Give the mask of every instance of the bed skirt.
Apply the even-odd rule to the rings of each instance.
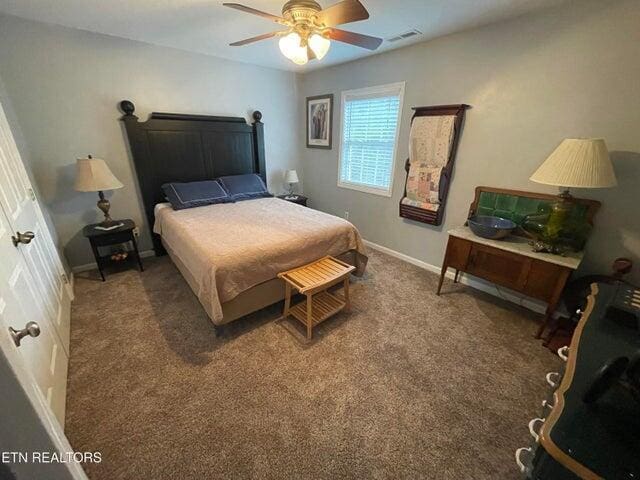
[[[200,302],[214,325],[221,326],[283,300],[285,295],[285,285],[281,279],[275,278],[257,285],[243,292],[231,300],[222,304],[223,317],[221,321],[215,321],[210,311],[209,302]],[[195,293],[198,288],[198,283],[190,272],[164,239],[162,243],[174,264]],[[339,259],[357,267],[359,276],[363,274],[367,259],[354,250],[350,250],[338,256]]]

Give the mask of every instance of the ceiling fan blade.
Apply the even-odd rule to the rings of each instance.
[[[364,48],[370,50],[375,50],[382,44],[383,40],[379,38],[357,33],[334,28],[330,28],[328,31],[329,37],[334,40]]]
[[[328,27],[369,19],[369,14],[365,7],[361,4],[359,0],[344,0],[317,13],[318,20],[326,26]]]
[[[286,32],[285,30],[280,32],[272,32],[253,37],[232,43],[231,42],[230,46],[242,46],[253,43],[259,41],[271,38]]]
[[[223,7],[224,6],[235,9],[243,12],[253,14],[273,21],[280,24],[285,25],[289,25],[286,19],[282,17],[270,14],[256,9],[239,4],[235,3],[223,3]]]

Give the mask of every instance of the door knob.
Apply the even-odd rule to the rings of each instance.
[[[23,338],[26,336],[37,337],[40,333],[40,328],[38,324],[33,321],[29,321],[26,325],[24,329],[20,330],[16,330],[10,326],[9,329],[11,336],[16,346],[20,346],[22,337]]]
[[[15,247],[17,247],[19,243],[20,244],[28,244],[32,241],[35,236],[34,232],[28,231],[23,233],[19,232],[16,232],[16,236],[12,236],[12,240]]]

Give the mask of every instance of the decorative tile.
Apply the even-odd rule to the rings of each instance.
[[[479,206],[477,209],[477,214],[480,215],[485,215],[489,216],[493,215],[494,210],[491,208]]]
[[[518,201],[518,196],[499,194],[496,200],[496,210],[514,212]]]
[[[495,208],[496,201],[497,197],[497,193],[487,192],[481,192],[479,201],[479,205],[480,207],[484,207],[492,209]]]
[[[517,202],[515,210],[517,214],[523,216],[534,213],[538,212],[538,209],[541,202],[537,199],[526,197],[518,197]]]
[[[503,218],[513,220],[514,215],[514,211],[497,209],[495,210],[494,211],[494,216],[500,217]]]
[[[548,200],[529,197],[490,192],[481,192],[476,214],[481,215],[496,216],[512,220],[521,227],[526,223],[526,230],[542,235],[548,235],[550,226],[548,224],[555,199]],[[575,203],[572,210],[563,222],[561,236],[562,242],[576,251],[580,251],[584,246],[590,230],[590,226],[586,221],[588,206]],[[529,216],[529,220],[524,220]]]
[[[521,225],[527,215],[538,214],[547,214],[551,212],[554,201],[520,196],[489,192],[481,192],[477,210],[477,214],[484,215],[497,216],[513,220],[516,224]],[[576,204],[570,215],[571,219],[584,222],[588,210],[588,206]]]

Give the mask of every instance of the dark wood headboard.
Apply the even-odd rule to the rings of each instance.
[[[254,123],[249,125],[244,118],[166,113],[152,113],[147,121],[141,123],[134,114],[135,106],[131,101],[123,100],[119,105],[124,115],[120,118],[124,122],[147,218],[151,230],[154,223],[154,206],[165,201],[161,186],[168,182],[186,182],[213,179],[221,176],[254,173],[259,174],[266,183],[264,132],[261,112],[253,112]],[[153,245],[157,256],[165,253],[158,235],[152,234]]]

